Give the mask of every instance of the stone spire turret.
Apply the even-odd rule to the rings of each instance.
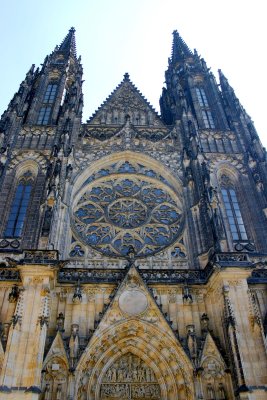
[[[66,52],[68,55],[71,54],[76,57],[76,47],[75,32],[75,28],[73,27],[71,27],[68,33],[62,42],[58,49],[58,51],[62,52]]]
[[[172,55],[171,60],[172,63],[180,62],[184,60],[185,58],[193,56],[193,54],[187,45],[179,34],[177,30],[176,29],[173,33]]]

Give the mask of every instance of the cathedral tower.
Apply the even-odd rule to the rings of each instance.
[[[172,53],[166,73],[166,83],[160,99],[161,115],[156,112],[126,74],[112,93],[84,124],[81,120],[83,108],[81,59],[76,56],[75,31],[72,27],[61,44],[44,60],[41,69],[31,68],[0,120],[0,183],[1,189],[0,224],[0,399],[78,400],[151,399],[158,400],[233,399],[260,400],[267,399],[267,356],[266,352],[267,286],[266,155],[252,122],[223,73],[219,70],[219,84],[197,51],[192,52],[178,33],[174,30]]]

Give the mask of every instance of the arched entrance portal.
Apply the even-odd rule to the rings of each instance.
[[[155,374],[152,368],[149,367],[141,358],[136,356],[132,353],[129,352],[118,359],[109,367],[104,375],[100,388],[100,393],[99,400],[115,400],[119,399],[123,400],[138,399],[146,399],[161,400],[161,391]]]
[[[158,400],[194,400],[193,366],[186,355],[182,346],[162,314],[141,278],[136,268],[132,266],[118,290],[111,304],[90,341],[77,366],[77,384],[76,388],[77,400],[147,399]]]
[[[144,321],[139,321],[133,318],[126,324],[120,323],[99,335],[94,337],[77,367],[77,400],[147,399],[158,400],[194,400],[193,368],[183,351],[173,337]]]

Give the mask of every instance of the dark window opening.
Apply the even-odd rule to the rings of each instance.
[[[13,200],[11,208],[8,219],[7,225],[4,233],[5,237],[19,237],[22,235],[22,231],[25,220],[27,209],[29,203],[32,187],[32,183],[19,183],[16,190],[15,196]]]
[[[45,93],[43,102],[46,103],[52,104],[54,102],[56,95],[58,85],[56,84],[48,84],[47,88]]]
[[[196,93],[199,104],[201,109],[202,115],[203,120],[205,128],[210,129],[214,129],[215,127],[214,118],[213,120],[212,114],[210,109],[205,91],[203,88],[196,88]]]
[[[51,107],[49,106],[45,106],[40,109],[37,121],[38,126],[39,125],[47,125],[49,122],[51,111]]]
[[[225,208],[233,240],[236,241],[248,240],[247,234],[241,213],[235,190],[231,188],[222,188],[222,195]]]
[[[215,127],[214,121],[211,113],[209,110],[202,110],[202,115],[205,127],[205,128],[210,129],[214,129]]]

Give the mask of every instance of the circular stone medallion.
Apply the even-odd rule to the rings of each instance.
[[[119,306],[122,311],[133,316],[136,315],[140,314],[146,310],[148,304],[147,299],[144,293],[139,290],[126,290],[120,295],[119,300]]]

